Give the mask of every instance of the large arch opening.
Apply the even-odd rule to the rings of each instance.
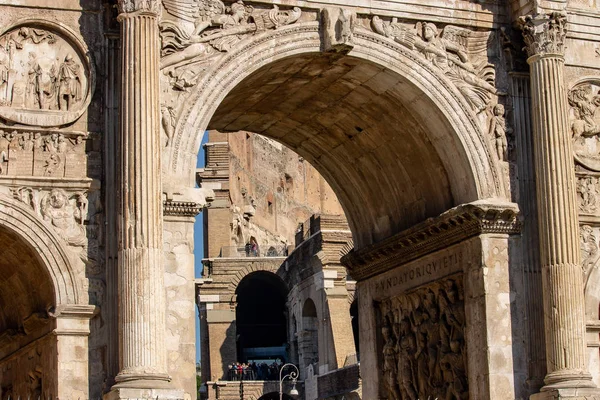
[[[48,313],[55,305],[54,287],[49,272],[40,260],[38,254],[20,237],[12,231],[0,225],[0,302],[0,392],[2,398],[35,397],[46,397],[56,394],[56,378],[54,364],[56,341],[50,334],[54,327]]]
[[[286,311],[287,290],[284,284],[278,276],[270,272],[258,271],[248,275],[241,280],[236,291],[237,298],[236,317],[237,355],[239,362],[248,363],[255,363],[259,366],[263,364],[270,365],[277,360],[284,362],[288,359]],[[259,378],[266,379],[263,375],[259,368]]]
[[[505,198],[506,194],[498,162],[476,113],[450,80],[422,57],[399,45],[363,31],[356,35],[354,48],[348,55],[321,53],[318,24],[303,27],[302,36],[287,26],[277,31],[277,40],[269,41],[262,36],[246,43],[240,51],[233,50],[207,70],[183,108],[171,149],[166,149],[170,177],[184,185],[182,174],[195,158],[200,142],[199,132],[209,129],[225,132],[249,131],[271,138],[290,148],[312,164],[324,177],[340,200],[352,232],[354,249],[364,249],[458,205],[486,198]],[[238,295],[237,304],[243,303]]]
[[[463,149],[451,135],[444,135],[449,129],[447,121],[436,106],[413,85],[398,74],[382,66],[350,56],[334,58],[318,54],[310,54],[280,60],[251,74],[226,96],[211,119],[209,128],[224,131],[248,130],[278,140],[305,158],[321,172],[337,194],[361,244],[376,242],[463,202],[477,199],[472,173],[464,162],[466,156]]]
[[[277,30],[277,40],[266,40],[267,33],[250,41],[241,50],[234,50],[208,69],[183,107],[172,148],[166,154],[172,179],[184,184],[181,172],[189,171],[200,144],[199,132],[210,129],[232,132],[242,130],[258,133],[281,142],[309,161],[326,179],[337,195],[347,215],[357,249],[373,244],[457,205],[487,198],[505,198],[506,192],[498,164],[480,120],[465,98],[445,74],[423,58],[399,44],[385,40],[376,34],[362,30],[355,37],[355,48],[346,55],[321,52],[318,24],[306,23],[298,35],[301,24]]]

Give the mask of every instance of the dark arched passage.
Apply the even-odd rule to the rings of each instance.
[[[236,321],[238,360],[244,362],[251,360],[287,359],[286,305],[287,289],[281,279],[273,273],[259,270],[248,275],[240,281],[236,291],[237,298]]]

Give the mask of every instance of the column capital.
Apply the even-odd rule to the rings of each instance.
[[[564,56],[564,46],[567,30],[567,17],[565,13],[559,12],[553,12],[549,13],[537,13],[534,15],[529,15],[520,17],[519,21],[526,46],[525,47],[528,57],[552,55]]]
[[[158,16],[160,12],[160,0],[117,0],[117,8],[121,17],[121,14],[142,13],[146,13],[153,14],[156,16]]]

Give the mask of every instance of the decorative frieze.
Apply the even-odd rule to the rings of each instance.
[[[21,176],[68,177],[82,177],[87,175],[88,157],[86,153],[86,142],[89,137],[89,133],[77,132],[52,131],[21,129],[0,130],[0,175]]]
[[[514,234],[519,233],[521,225],[517,217],[519,208],[514,203],[491,203],[477,202],[462,205],[452,209],[434,218],[430,219],[369,248],[357,250],[352,250],[342,258],[342,263],[348,268],[353,279],[360,281],[384,272],[434,251],[451,245],[480,234],[490,233]]]
[[[433,398],[448,399],[462,399],[468,397],[467,362],[467,349],[465,343],[465,328],[466,324],[462,275],[458,275],[385,300],[379,304],[380,317],[379,326],[382,343],[380,360],[383,377],[382,387],[385,399],[408,400]]]

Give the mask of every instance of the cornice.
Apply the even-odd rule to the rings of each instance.
[[[341,260],[343,265],[347,267],[353,279],[360,281],[382,273],[433,252],[481,234],[505,234],[510,235],[519,233],[521,226],[518,216],[519,210],[517,204],[505,202],[479,201],[458,206],[438,216],[427,220],[409,229],[399,233],[381,242],[363,249],[349,251]]]
[[[163,202],[163,215],[166,216],[191,217],[194,217],[200,213],[204,207],[201,203],[194,202],[178,201],[168,200]]]

